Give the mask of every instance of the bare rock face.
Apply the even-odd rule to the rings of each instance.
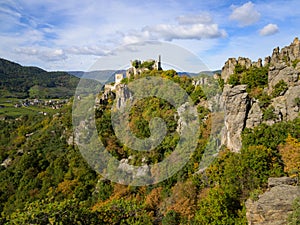
[[[229,85],[225,85],[223,92],[223,99],[225,110],[225,124],[224,128],[222,132],[222,138],[221,143],[225,145],[230,149],[235,152],[239,152],[242,144],[241,141],[241,133],[246,125],[246,120],[250,107],[250,101],[248,93],[246,91],[246,85],[239,85],[233,87]]]
[[[287,120],[292,120],[296,118],[299,115],[300,109],[299,105],[297,105],[296,100],[296,98],[300,98],[300,85],[296,86],[290,87],[289,88],[285,94],[287,109]]]
[[[270,177],[268,180],[268,187],[271,188],[276,186],[285,185],[291,185],[296,186],[297,184],[297,180],[296,178],[284,177]]]
[[[236,58],[229,58],[225,63],[225,64],[222,69],[221,76],[222,79],[226,82],[230,76],[230,75],[234,73],[235,66],[237,65],[237,61]]]
[[[253,66],[258,67],[256,68],[260,68],[264,65],[262,65],[262,60],[260,57],[257,62],[253,62],[252,65]]]
[[[282,96],[277,97],[273,99],[272,100],[271,106],[273,106],[275,110],[274,109],[274,113],[276,116],[276,120],[275,118],[273,122],[277,122],[293,120],[294,119],[298,116],[300,111],[299,107],[296,103],[296,98],[300,98],[300,85],[298,86],[299,85],[295,86],[289,87],[285,94]]]
[[[300,42],[298,38],[295,38],[293,42],[288,46],[285,47],[280,50],[279,47],[275,48],[273,51],[270,61],[271,67],[270,65],[268,76],[268,90],[270,94],[273,90],[274,86],[281,80],[282,80],[288,84],[289,86],[293,86],[299,79],[300,69],[300,65],[297,65],[300,63],[296,63],[300,60]]]
[[[248,117],[246,121],[246,127],[249,128],[255,128],[253,127],[257,126],[262,123],[262,120],[263,114],[262,110],[261,110],[258,102],[254,102],[252,105],[251,109],[249,110]]]
[[[118,86],[117,84],[116,91],[116,95],[117,107],[118,109],[123,107],[125,104],[127,100],[132,98],[132,94],[129,90],[128,86],[124,84],[119,84]]]
[[[238,64],[239,64],[247,69],[251,67],[252,65],[252,63],[250,59],[248,58],[243,57],[239,57],[238,60]]]
[[[286,64],[282,63],[280,64],[276,64],[275,66],[271,67],[270,68],[268,75],[268,91],[270,94],[274,90],[274,86],[282,80],[290,86],[294,85],[297,81],[298,81],[300,72],[291,66],[287,66]]]
[[[281,178],[269,178],[269,190],[264,193],[258,197],[258,200],[254,200],[248,199],[245,204],[246,206],[246,215],[249,225],[283,225],[287,224],[287,220],[288,216],[293,210],[292,206],[293,202],[296,198],[300,196],[300,186],[295,186],[295,180],[287,177],[283,177]]]
[[[279,59],[281,60],[288,61],[292,61],[296,59],[299,59],[300,55],[300,43],[298,38],[295,38],[293,42],[290,45],[283,48],[282,49],[279,54]]]

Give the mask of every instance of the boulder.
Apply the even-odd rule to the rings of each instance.
[[[285,185],[295,185],[297,184],[297,180],[296,178],[286,177],[270,177],[268,180],[268,187],[271,188],[276,186]]]
[[[257,200],[248,199],[245,204],[246,208],[246,215],[249,225],[283,225],[287,224],[287,220],[289,215],[293,210],[292,206],[295,199],[300,196],[300,187],[292,185],[295,180],[287,177],[280,178],[269,178],[269,190],[259,196]]]

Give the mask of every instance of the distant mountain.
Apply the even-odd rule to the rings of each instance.
[[[98,70],[96,71],[91,71],[87,72],[81,71],[68,71],[68,73],[77,77],[82,78],[90,79],[94,79],[102,83],[110,83],[115,81],[114,76],[116,73],[120,73],[124,74],[127,72],[124,70]]]
[[[198,74],[196,75],[200,75],[204,74],[208,75],[212,75],[217,74],[215,73],[221,74],[221,70],[216,70],[212,71],[202,71]]]
[[[48,72],[40,68],[36,67],[26,67],[10,61],[0,58],[0,97],[7,97],[26,98],[30,97],[35,98],[62,98],[69,97],[73,95],[78,83],[79,79],[76,77],[66,72]]]
[[[221,70],[215,70],[213,71],[202,71],[198,73],[182,72],[178,72],[178,73],[180,76],[187,75],[191,77],[195,77],[201,75],[213,75],[217,73],[221,73]]]

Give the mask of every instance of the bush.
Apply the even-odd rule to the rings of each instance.
[[[240,81],[239,75],[235,73],[231,75],[230,76],[228,80],[228,84],[235,85],[233,86],[241,84]]]
[[[136,68],[136,69],[140,67],[141,63],[141,61],[139,60],[135,60],[133,61],[132,62],[132,66]]]
[[[297,96],[294,100],[294,104],[299,107],[300,107],[300,98],[298,97]]]
[[[238,63],[235,67],[234,72],[235,74],[239,74],[245,71],[246,71],[246,67],[239,64]]]
[[[146,68],[150,70],[154,68],[153,67],[155,63],[155,61],[147,61],[143,62],[140,66],[140,68]]]
[[[281,80],[274,86],[274,90],[272,92],[272,97],[274,97],[274,98],[279,96],[284,95],[285,91],[286,92],[288,88],[287,82],[286,84],[283,80]]]
[[[225,82],[224,79],[223,80],[220,76],[218,79],[219,88],[220,86],[221,90],[223,90]]]
[[[252,67],[250,68],[241,74],[241,83],[243,84],[247,84],[248,88],[248,89],[249,94],[253,88],[258,87],[264,88],[268,83],[268,67],[263,67],[259,68],[255,67]]]
[[[292,61],[292,66],[295,68],[300,61],[299,59],[296,59]]]
[[[259,102],[259,106],[262,108],[264,108],[268,107],[271,102],[271,97],[267,94],[263,92],[258,98]]]
[[[268,120],[272,120],[277,118],[277,117],[274,112],[274,110],[275,110],[273,106],[272,106],[268,107],[268,108],[264,110],[263,115],[263,120],[267,121]]]
[[[268,84],[268,66],[261,67],[259,68],[255,67],[251,67],[247,69],[243,66],[237,64],[234,70],[234,73],[230,76],[228,80],[228,84],[234,85],[245,84],[247,85],[247,92],[250,93],[256,88],[258,87],[262,89]]]
[[[123,84],[128,84],[129,81],[128,78],[123,78],[120,83]]]
[[[289,223],[287,224],[294,225],[299,225],[300,223],[300,198],[296,198],[298,199],[294,200],[293,207],[293,212],[289,215],[288,220]]]
[[[206,99],[206,95],[205,94],[200,86],[196,86],[195,90],[194,90],[190,96],[194,103],[195,104],[199,103],[200,101],[200,99]]]

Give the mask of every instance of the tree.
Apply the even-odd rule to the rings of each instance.
[[[97,213],[93,212],[85,206],[75,199],[70,200],[66,199],[60,202],[53,201],[49,199],[44,200],[39,200],[29,204],[22,210],[18,210],[6,219],[10,220],[10,224],[37,224],[41,225],[56,224],[99,224],[100,220],[98,218]]]
[[[151,219],[147,214],[147,213],[143,207],[135,201],[125,200],[121,199],[113,200],[115,199],[98,204],[94,208],[94,212],[95,212],[99,215],[100,221],[104,224],[136,224],[151,225],[152,223]]]
[[[279,145],[279,151],[282,157],[282,159],[284,163],[284,172],[288,173],[290,175],[300,174],[300,142],[295,138],[294,138],[289,134],[286,140],[286,143],[284,144]]]
[[[200,200],[198,211],[196,212],[195,219],[195,224],[208,225],[232,225],[237,224],[236,221],[238,214],[235,209],[232,205],[232,200],[228,194],[218,187],[215,187],[209,191],[209,195],[205,198]]]

